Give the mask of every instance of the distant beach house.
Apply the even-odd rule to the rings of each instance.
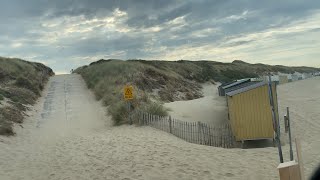
[[[312,74],[310,73],[304,73],[303,75],[302,73],[302,78],[305,79],[311,78],[312,76]]]
[[[281,83],[280,82],[280,78],[279,75],[271,75],[271,81],[277,84]],[[263,76],[263,81],[265,82],[269,82],[269,76]]]
[[[299,76],[296,74],[292,74],[291,77],[292,77],[292,81],[298,81],[299,80]]]
[[[288,82],[293,82],[292,75],[293,74],[287,74]]]
[[[234,86],[232,91],[226,92],[227,101],[228,107],[229,118],[233,133],[237,141],[253,140],[264,139],[274,139],[274,125],[273,120],[272,109],[270,104],[269,91],[269,87],[268,83],[264,82],[251,82],[241,86]],[[276,88],[276,84],[272,82],[272,89],[273,99],[275,106],[276,121],[278,124],[278,105]]]
[[[298,77],[298,80],[303,80],[303,74],[301,73],[295,72],[293,75]]]
[[[279,78],[279,84],[284,84],[289,82],[288,76],[286,75],[280,75]]]

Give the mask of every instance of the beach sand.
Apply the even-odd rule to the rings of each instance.
[[[279,179],[278,172],[276,168],[279,164],[277,148],[241,149],[227,149],[191,144],[169,134],[149,127],[124,126],[110,127],[110,117],[106,116],[104,109],[99,102],[96,102],[93,96],[86,88],[84,83],[79,76],[75,75],[53,77],[50,81],[48,87],[43,96],[23,124],[24,128],[16,127],[17,135],[13,137],[0,137],[0,179],[33,179],[37,180],[50,179],[127,179],[232,179],[239,179],[260,180]],[[279,101],[281,110],[287,106],[291,107],[294,134],[301,138],[306,173],[309,177],[313,170],[320,162],[320,114],[319,110],[320,98],[320,77],[279,86]],[[289,160],[289,152],[287,142],[283,149],[285,156],[285,160]],[[192,107],[188,109],[195,118],[196,110]],[[50,88],[55,81],[55,88]]]

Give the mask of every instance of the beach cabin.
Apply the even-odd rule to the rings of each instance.
[[[219,86],[218,88],[219,96],[225,96],[226,92],[230,88],[243,84],[247,82],[250,82],[251,81],[250,77],[249,79],[244,79],[236,81],[231,82],[229,83],[225,83]]]
[[[296,72],[292,75],[295,76],[299,79],[297,80],[302,80],[303,79],[303,75],[300,73]]]
[[[312,76],[312,74],[308,73],[304,73],[303,75],[302,73],[302,78],[305,79],[311,78]]]
[[[284,84],[289,82],[288,77],[287,75],[280,75],[279,78],[279,84]]]
[[[288,80],[288,82],[293,82],[292,74],[288,74],[287,76]]]
[[[238,88],[233,91],[226,93],[228,108],[229,118],[232,130],[235,137],[236,141],[240,141],[266,139],[274,139],[274,132],[272,110],[270,103],[269,94],[269,87],[268,83],[264,82],[254,82],[256,83],[251,83],[244,87]],[[272,91],[274,103],[275,110],[276,122],[278,122],[279,115],[278,114],[278,105],[276,88],[276,84],[274,82],[272,85]]]
[[[299,80],[299,76],[296,74],[292,74],[291,77],[292,77],[292,81],[298,81]]]

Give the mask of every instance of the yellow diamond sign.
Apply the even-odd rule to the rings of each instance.
[[[125,86],[124,89],[124,99],[127,100],[132,100],[133,98],[133,87],[131,86]]]

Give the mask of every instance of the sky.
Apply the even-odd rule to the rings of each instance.
[[[43,63],[58,73],[64,73],[78,67],[100,59],[124,59],[171,60],[208,60],[226,62],[241,60],[252,63],[278,64],[292,66],[307,66],[320,67],[320,0],[267,0],[263,1],[253,0],[55,0],[1,0],[0,5],[0,57],[15,57]]]

